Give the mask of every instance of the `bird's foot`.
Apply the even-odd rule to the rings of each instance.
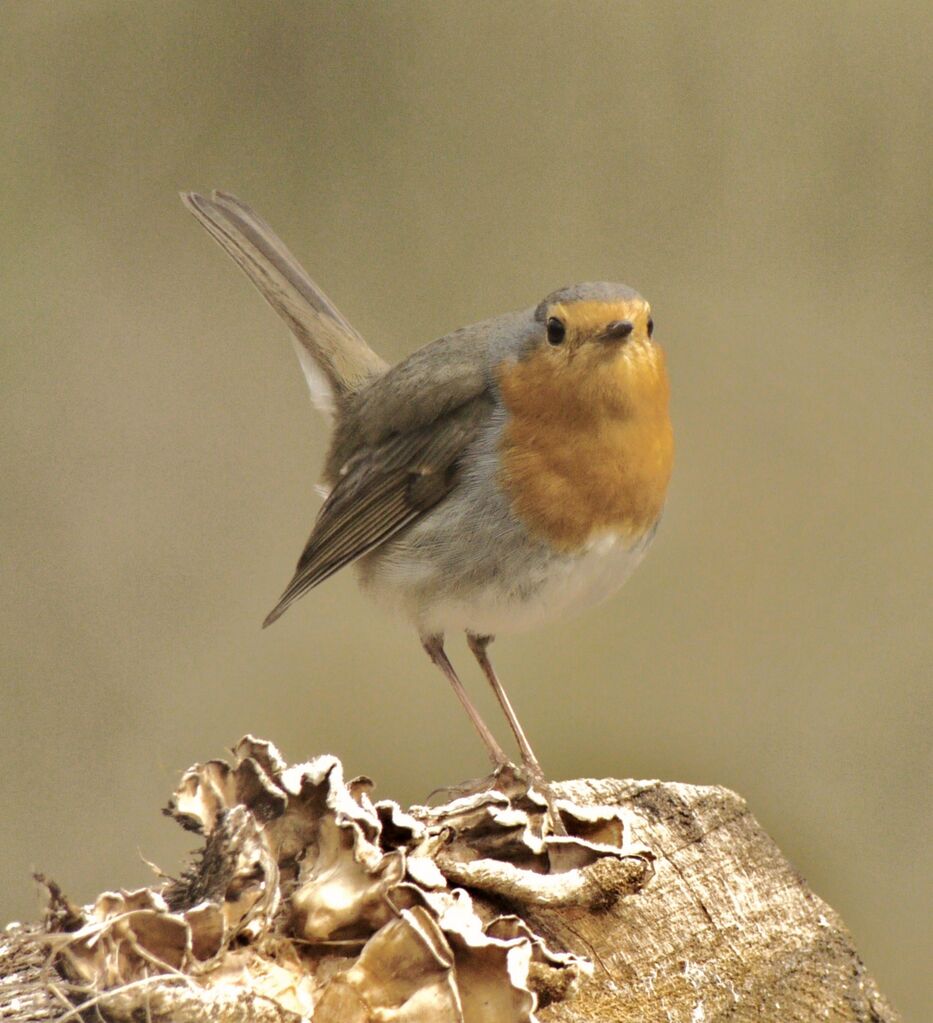
[[[501,793],[511,802],[522,801],[536,803],[544,819],[541,823],[541,831],[565,837],[567,832],[557,807],[555,797],[539,766],[526,763],[520,766],[510,762],[505,762],[497,767],[492,773],[482,778],[472,779],[450,786],[440,787],[432,791],[426,800],[429,806],[435,801],[449,802],[456,799],[474,796],[489,792]]]
[[[450,801],[487,792],[497,791],[509,798],[526,794],[531,785],[531,780],[526,774],[525,769],[510,762],[504,762],[488,775],[482,778],[470,779],[454,785],[435,788],[428,796],[426,802],[429,806],[436,800]]]

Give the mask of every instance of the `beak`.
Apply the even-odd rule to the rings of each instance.
[[[620,320],[612,322],[608,325],[602,336],[603,340],[624,340],[630,336],[634,329],[634,324],[628,320]]]

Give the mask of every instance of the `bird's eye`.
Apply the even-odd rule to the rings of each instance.
[[[559,345],[564,341],[566,330],[564,323],[556,317],[550,317],[547,321],[547,339],[550,344],[555,346]]]
[[[650,339],[653,335],[654,327],[654,323],[653,319],[649,317],[647,324],[647,334]]]

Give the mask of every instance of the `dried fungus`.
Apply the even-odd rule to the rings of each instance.
[[[540,990],[550,999],[570,997],[578,978],[592,970],[586,959],[549,947],[521,915],[529,907],[599,907],[641,887],[650,878],[652,855],[629,843],[622,809],[558,802],[567,836],[552,835],[543,798],[512,772],[501,772],[489,789],[435,807],[415,806],[406,811],[392,801],[372,802],[370,779],[344,780],[341,762],[330,755],[289,767],[272,744],[247,736],[235,747],[233,764],[217,760],[193,766],[183,777],[166,812],[206,840],[184,875],[156,888],[104,893],[90,906],[74,907],[50,884],[49,930],[59,969],[74,983],[97,995],[96,1005],[116,1020],[146,1012],[152,1020],[251,1019],[312,1020],[318,1023],[465,1023],[533,1023]],[[174,978],[152,998],[152,979]]]

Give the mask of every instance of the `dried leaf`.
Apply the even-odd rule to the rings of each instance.
[[[620,809],[559,803],[568,836],[551,834],[544,799],[515,772],[500,771],[494,787],[437,807],[402,808],[388,799],[373,804],[368,777],[345,782],[341,763],[330,755],[289,767],[272,744],[247,735],[234,749],[235,762],[208,761],[186,771],[167,811],[185,827],[205,835],[205,845],[181,878],[134,892],[105,892],[89,907],[74,908],[52,884],[48,919],[60,968],[73,979],[108,993],[101,1003],[114,1018],[127,1020],[142,1012],[178,1023],[206,1019],[313,1019],[318,1023],[534,1023],[538,989],[551,1001],[567,996],[591,965],[576,956],[553,949],[517,914],[501,912],[501,906],[593,906],[636,890],[650,878],[651,852],[629,845]],[[153,992],[148,980],[154,972],[178,981]]]

